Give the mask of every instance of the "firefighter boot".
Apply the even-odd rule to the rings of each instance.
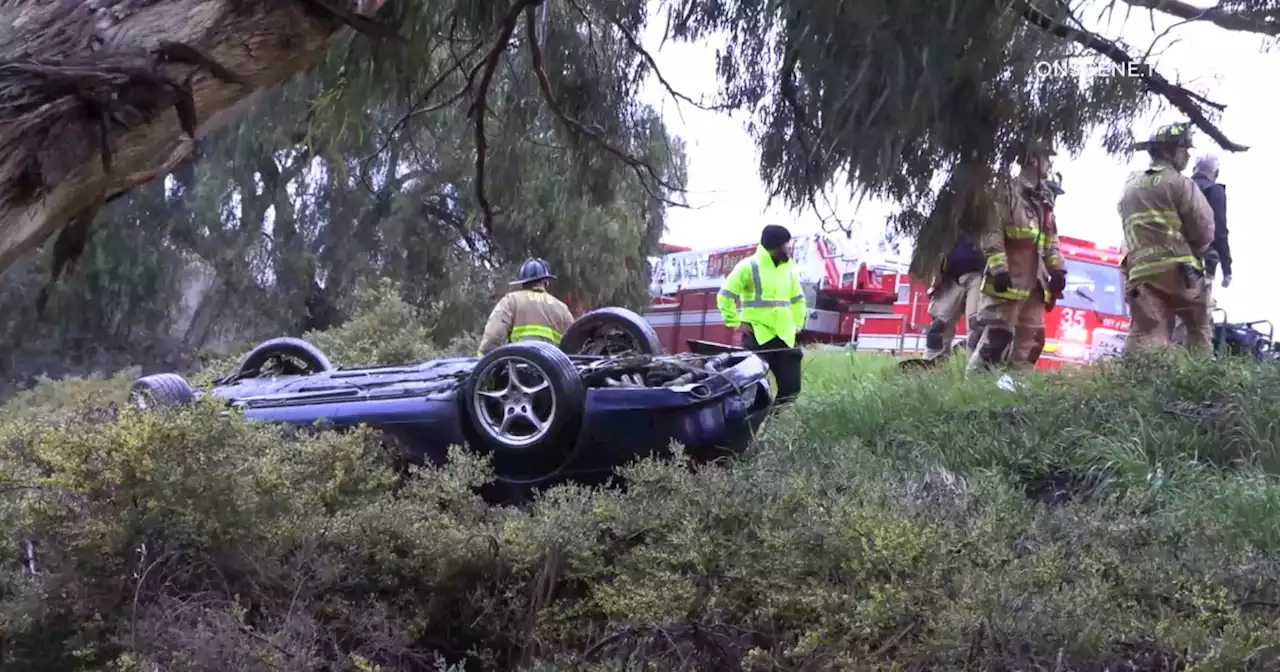
[[[975,353],[982,333],[982,329],[978,322],[976,315],[972,315],[967,318],[966,327],[966,346],[970,354]]]
[[[989,326],[984,328],[977,347],[970,357],[967,367],[969,371],[992,368],[1002,363],[1014,338],[1014,332],[1002,326]]]
[[[946,332],[948,331],[946,322],[940,319],[935,318],[931,323],[926,333],[926,351],[923,358],[928,361],[932,361],[940,359],[951,353],[950,352],[949,343],[946,343]]]
[[[1034,368],[1043,351],[1046,341],[1046,333],[1044,327],[1026,327],[1015,329],[1015,343],[1010,359],[1010,363],[1013,368],[1022,369]]]

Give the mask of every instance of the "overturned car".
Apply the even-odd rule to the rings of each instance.
[[[216,381],[207,393],[196,390],[178,374],[164,373],[138,378],[131,387],[130,399],[139,409],[186,404],[206,394],[222,399],[247,417],[274,422],[340,428],[368,424],[397,438],[415,461],[439,463],[453,444],[492,455],[501,498],[520,497],[530,488],[570,479],[598,482],[631,459],[666,449],[671,440],[679,441],[696,457],[709,457],[743,449],[771,405],[766,363],[746,350],[708,355],[663,355],[655,333],[641,317],[626,309],[604,308],[585,314],[567,330],[559,347],[538,340],[508,344],[479,357],[441,359],[416,364],[347,369],[335,367],[312,343],[292,337],[267,340],[248,354],[237,372]]]

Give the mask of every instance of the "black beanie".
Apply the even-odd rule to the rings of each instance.
[[[763,248],[767,250],[773,250],[787,244],[791,239],[791,234],[785,227],[778,225],[768,225],[763,229],[760,243]]]

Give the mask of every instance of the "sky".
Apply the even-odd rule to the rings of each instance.
[[[1280,147],[1280,138],[1267,121],[1276,111],[1276,66],[1280,64],[1280,53],[1264,53],[1261,37],[1227,31],[1208,24],[1190,24],[1174,27],[1154,51],[1152,63],[1166,77],[1228,107],[1217,124],[1232,141],[1251,147],[1246,153],[1227,153],[1201,132],[1192,157],[1208,152],[1221,158],[1220,182],[1227,185],[1229,238],[1233,260],[1233,280],[1230,288],[1214,287],[1214,298],[1232,322],[1267,319],[1280,323],[1280,306],[1268,293],[1275,280],[1266,273],[1279,238],[1269,201],[1274,166],[1267,161]],[[763,226],[773,223],[786,225],[795,235],[820,232],[820,219],[811,212],[794,212],[778,202],[767,209],[768,191],[759,179],[757,146],[745,129],[745,118],[679,105],[652,76],[644,94],[646,102],[661,110],[670,131],[685,140],[689,166],[688,201],[692,209],[669,209],[666,242],[694,247],[715,247],[754,242]],[[1078,157],[1061,153],[1054,162],[1066,192],[1057,202],[1060,233],[1118,247],[1123,238],[1116,208],[1128,172],[1147,167],[1146,153],[1135,153],[1129,163],[1109,156],[1095,137]],[[711,100],[716,92],[715,43],[687,44],[661,41],[665,18],[656,17],[641,40],[672,87],[689,98]],[[827,192],[842,221],[856,221],[855,241],[871,245],[883,238],[885,217],[894,210],[891,204],[869,200],[856,209],[847,187]],[[1109,24],[1093,22],[1091,29],[1144,51],[1157,35],[1177,22],[1157,14],[1152,23],[1147,12],[1135,10],[1126,23],[1120,10]],[[1135,135],[1144,136],[1161,124],[1186,118],[1167,108],[1135,122]],[[1211,6],[1204,0],[1191,0],[1194,6]]]

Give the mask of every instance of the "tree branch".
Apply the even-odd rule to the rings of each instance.
[[[1029,23],[1046,32],[1078,44],[1107,58],[1117,64],[1127,66],[1140,66],[1133,69],[1150,91],[1163,97],[1189,118],[1191,122],[1217,142],[1222,149],[1233,152],[1248,151],[1248,147],[1229,140],[1221,130],[1209,120],[1201,108],[1201,103],[1224,110],[1225,106],[1209,104],[1200,96],[1172,83],[1165,77],[1148,66],[1141,66],[1123,49],[1115,43],[1092,33],[1062,24],[1033,7],[1024,0],[1020,0],[1015,5],[1016,11]]]
[[[204,3],[197,0],[166,0],[165,20],[157,22],[155,13],[121,12],[108,19],[65,3],[5,3],[1,14],[15,27],[0,38],[0,96],[6,112],[0,139],[0,272],[89,209],[142,184],[136,180],[161,172],[154,168],[183,143],[183,137],[202,136],[226,123],[259,93],[304,70],[320,58],[343,23],[365,32],[383,32],[364,19],[381,5],[380,0],[310,0],[269,3]],[[29,23],[19,31],[12,20],[19,14]]]
[[[397,132],[406,125],[408,121],[415,117],[440,110],[465,96],[475,75],[476,70],[483,65],[483,61],[471,68],[463,86],[441,102],[428,105],[427,102],[432,94],[440,87],[451,74],[462,70],[463,62],[478,52],[483,45],[483,41],[474,45],[464,55],[455,58],[455,65],[442,73],[429,85],[419,98],[418,103],[410,110],[400,117],[387,133],[386,137],[379,147],[360,161],[362,174],[367,168],[368,163],[385,151]],[[366,186],[373,190],[366,180]]]
[[[688,205],[671,200],[657,193],[648,182],[645,176],[655,184],[670,192],[684,192],[682,188],[670,184],[660,177],[651,165],[610,144],[600,132],[587,129],[581,122],[568,116],[560,106],[553,93],[543,65],[543,54],[536,35],[536,15],[531,5],[525,11],[526,31],[528,35],[532,64],[544,99],[554,114],[571,130],[587,137],[604,150],[620,159],[631,168],[650,197],[672,207],[688,207]]]
[[[518,23],[521,11],[531,10],[543,0],[519,0],[512,8],[502,22],[498,37],[485,60],[480,82],[473,95],[473,102],[467,114],[472,117],[474,122],[476,150],[475,167],[475,195],[482,212],[482,222],[488,235],[493,236],[494,210],[487,197],[485,186],[485,169],[487,146],[484,126],[487,109],[487,93],[493,77]]]
[[[678,108],[680,101],[686,102],[698,109],[706,111],[723,111],[733,109],[733,105],[723,104],[709,105],[693,99],[675,89],[663,75],[655,59],[641,44],[638,38],[622,23],[621,19],[609,14],[607,19],[622,35],[629,45],[647,64],[658,81],[675,100]],[[569,4],[575,8],[584,18],[589,18],[584,8],[575,0],[569,0]]]
[[[800,105],[795,79],[795,69],[798,63],[799,52],[788,38],[785,57],[779,71],[779,83],[780,95],[790,108],[795,123],[794,136],[803,154],[803,166],[805,181],[805,195],[815,215],[819,217],[825,230],[829,222],[827,217],[822,214],[817,204],[815,194],[818,190],[813,180],[814,149],[807,137],[810,132],[817,136],[820,132],[809,119],[805,111]],[[776,189],[769,195],[769,202],[780,193],[781,189]],[[843,229],[845,225],[835,217],[836,224]],[[834,207],[832,211],[834,218]]]
[[[1206,21],[1228,30],[1254,33],[1271,36],[1280,36],[1280,23],[1263,18],[1254,18],[1223,10],[1217,7],[1201,8],[1176,0],[1123,0],[1128,4],[1134,7],[1150,9],[1187,21]]]

